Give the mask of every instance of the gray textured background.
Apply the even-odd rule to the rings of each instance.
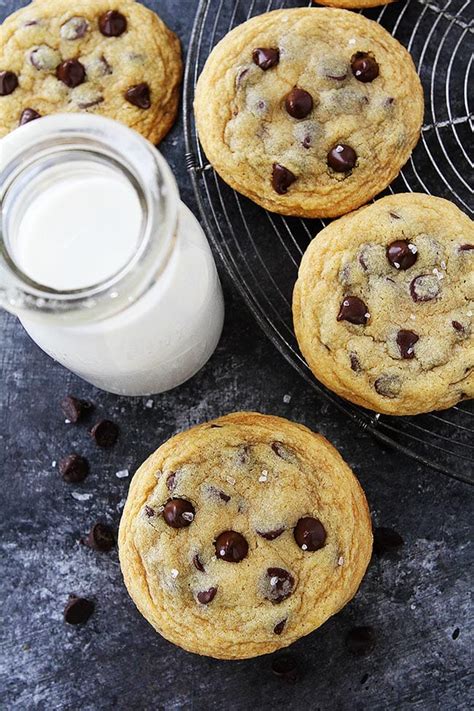
[[[228,312],[223,337],[214,357],[192,381],[173,392],[153,398],[153,408],[145,407],[147,398],[125,399],[99,392],[57,366],[33,344],[13,317],[1,313],[1,411],[2,485],[0,523],[2,640],[0,650],[0,709],[276,709],[280,708],[333,710],[376,709],[466,709],[470,707],[469,604],[469,489],[382,447],[322,401],[318,401],[265,338],[223,274]],[[98,518],[117,526],[130,479],[118,479],[114,473],[127,468],[132,472],[155,447],[174,432],[235,409],[254,409],[286,416],[320,431],[336,445],[359,477],[367,493],[375,524],[395,527],[406,540],[401,552],[373,561],[357,598],[322,628],[291,647],[302,674],[293,686],[271,674],[271,656],[242,662],[219,662],[187,654],[159,637],[135,610],[122,585],[116,552],[97,553],[79,545],[78,540]],[[111,451],[99,452],[87,436],[87,425],[66,425],[57,403],[67,392],[92,399],[97,405],[96,413],[116,420],[122,429],[119,441]],[[195,1],[149,0],[149,4],[187,43]],[[73,450],[83,453],[90,459],[92,472],[82,486],[64,484],[52,462]],[[181,125],[177,125],[161,147],[178,176],[184,200],[193,208],[193,200],[184,167]],[[378,637],[374,653],[362,659],[352,657],[344,648],[344,635],[355,624],[372,624]],[[61,611],[70,592],[94,598],[97,611],[84,627],[65,626]],[[0,19],[27,2],[0,0]],[[72,497],[74,491],[91,495],[82,502]]]

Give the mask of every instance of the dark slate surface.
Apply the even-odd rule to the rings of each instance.
[[[0,708],[5,709],[203,709],[348,709],[466,709],[470,707],[469,606],[469,489],[379,445],[324,402],[317,400],[261,333],[232,286],[226,283],[227,316],[223,338],[213,358],[191,382],[168,394],[155,397],[151,408],[146,398],[120,398],[97,391],[52,362],[30,340],[13,317],[1,314],[1,398],[2,486],[0,523],[2,624],[0,668]],[[78,544],[79,539],[98,518],[117,526],[130,479],[116,477],[116,471],[135,469],[150,452],[175,431],[235,409],[254,409],[286,416],[318,430],[335,443],[359,477],[367,493],[375,524],[395,527],[406,540],[400,552],[373,561],[358,596],[332,620],[291,649],[300,670],[300,679],[293,685],[271,674],[271,657],[239,662],[222,662],[187,654],[159,637],[135,609],[122,584],[116,552],[98,554]],[[120,440],[110,452],[97,451],[87,434],[87,425],[66,425],[57,403],[68,392],[94,400],[97,414],[113,418],[121,427]],[[73,449],[89,457],[93,470],[84,485],[65,485],[52,463]],[[187,43],[195,2],[148,1]],[[70,592],[89,596],[96,601],[96,612],[85,626],[75,628],[62,623],[62,609]],[[357,659],[344,648],[344,636],[353,625],[370,624],[376,629],[377,643],[371,655]],[[193,208],[193,200],[184,168],[182,134],[178,124],[162,147],[179,178],[183,197]],[[0,18],[27,2],[0,0]],[[85,501],[74,498],[74,493],[90,495]]]

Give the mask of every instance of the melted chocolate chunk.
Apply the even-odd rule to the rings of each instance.
[[[125,96],[126,100],[133,105],[137,107],[145,110],[151,108],[151,95],[149,85],[145,82],[136,85],[131,87],[126,91]]]
[[[330,168],[337,172],[348,172],[355,167],[357,159],[357,155],[353,148],[345,144],[337,144],[327,153],[327,163]]]
[[[31,108],[27,108],[22,111],[19,122],[20,127],[21,126],[26,124],[41,117],[42,116],[38,112]]]
[[[350,652],[357,656],[363,656],[371,652],[375,646],[375,634],[373,628],[369,626],[360,626],[352,628],[347,634],[345,640],[346,645]]]
[[[155,510],[151,507],[147,505],[145,505],[144,509],[147,517],[150,518],[155,516]]]
[[[298,119],[302,119],[308,116],[311,112],[313,108],[313,100],[311,94],[304,90],[298,87],[294,87],[286,97],[285,102],[285,107],[288,114],[294,118]]]
[[[287,619],[285,618],[275,625],[274,629],[273,630],[274,634],[279,635],[281,635],[284,629]]]
[[[359,298],[355,296],[345,296],[343,300],[337,317],[337,321],[345,320],[355,325],[366,325],[370,317],[368,311],[366,304]]]
[[[474,250],[474,245],[472,244],[464,244],[459,247],[459,251],[469,251]]]
[[[394,398],[398,396],[400,392],[401,388],[401,381],[399,376],[390,374],[383,374],[374,382],[374,387],[377,393],[383,396],[390,398]]]
[[[175,498],[169,500],[166,504],[163,511],[163,517],[167,525],[177,529],[187,527],[193,522],[195,515],[195,510],[192,504],[187,500],[179,498]]]
[[[176,487],[176,472],[172,472],[167,476],[166,481],[166,485],[169,491],[172,492]]]
[[[296,176],[289,170],[280,164],[274,162],[272,170],[272,185],[274,189],[278,194],[283,195],[287,193],[289,188],[296,180]]]
[[[264,585],[264,596],[273,603],[278,604],[285,600],[293,593],[295,585],[295,579],[287,570],[277,567],[272,567],[267,569]]]
[[[255,48],[252,53],[253,62],[260,68],[265,71],[277,65],[279,61],[279,50],[275,48]]]
[[[410,291],[413,301],[418,302],[426,302],[434,299],[439,295],[440,289],[440,284],[438,279],[435,275],[427,274],[416,276],[410,283]]]
[[[374,538],[373,549],[376,555],[380,556],[387,552],[390,552],[404,545],[403,538],[393,529],[385,527],[376,527],[373,532]]]
[[[94,525],[89,533],[85,538],[80,541],[87,546],[98,551],[106,552],[111,550],[115,544],[115,538],[113,530],[109,525],[98,522]]]
[[[351,59],[351,67],[354,77],[359,81],[365,83],[372,82],[379,74],[379,66],[375,59],[367,52],[356,52]]]
[[[64,619],[67,624],[83,624],[87,621],[94,611],[95,606],[93,602],[85,598],[82,598],[75,595],[70,595],[67,603],[64,609]]]
[[[415,247],[406,241],[401,240],[397,240],[388,245],[386,253],[389,263],[397,269],[402,270],[406,270],[415,264],[418,255]]]
[[[359,360],[356,354],[355,353],[351,353],[349,354],[350,360],[350,366],[353,371],[357,373],[361,372],[362,368]]]
[[[205,605],[210,603],[214,598],[217,592],[217,587],[212,587],[207,590],[199,592],[197,594],[197,598],[200,603]]]
[[[70,88],[75,88],[84,82],[86,77],[86,72],[84,67],[79,60],[74,59],[70,59],[63,62],[56,68],[56,77]]]
[[[413,359],[415,355],[414,350],[414,345],[418,342],[419,338],[417,334],[412,331],[403,329],[398,332],[396,337],[396,341],[399,348],[400,353],[403,359]]]
[[[117,425],[109,420],[105,419],[98,422],[90,431],[91,436],[99,447],[104,448],[108,448],[114,445],[117,440],[119,432]]]
[[[196,569],[201,572],[205,572],[205,569],[202,563],[198,554],[196,554],[193,558],[193,563]]]
[[[77,454],[70,454],[59,461],[59,471],[65,481],[69,483],[78,483],[83,481],[89,473],[89,463],[85,458]]]
[[[76,398],[72,396],[67,396],[61,401],[60,406],[66,418],[72,423],[76,423],[93,409],[93,405],[88,401]]]
[[[18,80],[17,76],[14,72],[10,71],[2,71],[0,74],[0,96],[6,96],[12,94],[18,86]]]
[[[326,539],[326,532],[324,526],[318,519],[311,517],[302,517],[297,523],[294,529],[294,538],[299,547],[306,551],[315,551],[320,549],[324,546]]]
[[[465,330],[464,326],[459,322],[457,321],[452,321],[452,325],[455,330],[459,332],[464,332]]]
[[[117,11],[112,10],[107,12],[99,18],[99,29],[102,34],[107,37],[117,37],[123,34],[127,28],[127,20],[124,15]]]
[[[274,540],[281,535],[284,531],[284,527],[281,528],[269,531],[262,531],[256,530],[257,534],[267,540]]]
[[[217,557],[227,562],[238,563],[246,557],[248,552],[248,544],[243,535],[235,531],[230,530],[222,532],[216,539],[215,548]]]

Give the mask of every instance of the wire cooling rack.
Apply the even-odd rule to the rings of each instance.
[[[292,325],[291,296],[301,258],[309,242],[325,225],[326,221],[289,218],[267,212],[233,190],[220,179],[207,161],[197,138],[192,109],[196,81],[212,48],[229,30],[253,16],[275,9],[313,4],[288,0],[200,0],[195,19],[186,68],[183,111],[184,115],[187,165],[203,220],[215,248],[232,278],[266,335],[316,392],[331,402],[352,420],[384,442],[443,473],[474,484],[474,409],[471,402],[465,402],[445,411],[412,417],[392,417],[373,413],[347,402],[330,392],[315,379],[299,351]],[[425,120],[420,141],[408,163],[386,193],[414,191],[447,197],[468,213],[473,212],[473,161],[469,154],[474,114],[470,107],[469,82],[474,72],[470,46],[472,39],[472,8],[463,0],[410,0],[364,11],[364,15],[379,22],[411,52],[424,87],[425,97]]]

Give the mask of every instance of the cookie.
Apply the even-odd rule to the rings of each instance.
[[[182,67],[179,40],[152,11],[131,0],[41,0],[35,0],[31,4],[8,17],[0,28],[0,137],[19,126],[46,114],[82,111],[97,113],[122,122],[135,129],[155,144],[159,142],[172,126],[177,114]]]
[[[378,24],[350,11],[321,8],[301,8],[275,11],[255,17],[231,31],[213,50],[207,61],[196,88],[195,111],[200,140],[211,164],[229,185],[269,210],[283,214],[311,217],[337,216],[364,204],[392,181],[408,158],[419,137],[423,114],[423,96],[420,82],[409,53]]]
[[[120,561],[126,586],[139,610],[162,636],[189,651],[218,658],[233,659],[253,657],[284,647],[318,627],[353,597],[368,565],[372,547],[371,523],[367,503],[359,483],[337,452],[323,437],[285,419],[253,413],[234,413],[178,434],[160,447],[140,468],[133,478],[121,522],[119,536]]]
[[[300,348],[315,376],[330,389],[348,400],[381,413],[396,415],[411,415],[450,407],[462,399],[474,397],[474,343],[472,334],[474,306],[474,227],[470,219],[449,201],[421,194],[397,194],[380,200],[330,224],[312,241],[302,259],[293,299],[294,325]]]
[[[389,4],[395,0],[313,0],[317,4],[332,7],[351,9],[368,8]]]

